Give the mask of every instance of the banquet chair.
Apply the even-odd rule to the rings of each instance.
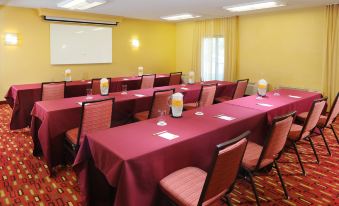
[[[288,199],[288,193],[279,168],[277,162],[281,156],[283,149],[287,139],[288,134],[292,125],[296,112],[292,112],[283,116],[277,117],[274,118],[269,130],[268,134],[263,145],[263,146],[250,141],[248,142],[242,163],[242,169],[247,175],[251,184],[258,205],[260,204],[253,177],[257,172],[261,172],[263,169],[272,167],[273,166],[276,170],[283,189],[285,198]]]
[[[135,120],[140,121],[148,119],[157,117],[161,115],[160,112],[160,111],[165,113],[166,114],[170,114],[169,99],[173,93],[174,93],[175,89],[169,89],[167,90],[162,90],[154,91],[151,105],[150,109],[148,111],[140,112],[135,114],[134,117]]]
[[[249,79],[241,79],[243,80],[238,80],[237,83],[236,88],[234,92],[232,97],[226,96],[222,96],[215,99],[215,102],[220,103],[226,101],[243,97],[245,94]]]
[[[216,146],[216,148],[212,158],[211,164],[207,172],[195,167],[185,167],[170,174],[160,181],[160,189],[170,202],[175,205],[186,206],[206,206],[211,205],[221,200],[229,205],[231,205],[228,195],[233,189],[238,173],[247,143],[247,138],[251,132],[247,131],[246,132],[237,137]]]
[[[182,72],[172,72],[174,73],[170,73],[169,84],[169,86],[173,85],[177,85],[181,83]]]
[[[339,102],[338,100],[339,96],[339,92],[338,92],[328,115],[321,115],[319,121],[318,121],[316,126],[318,129],[322,137],[329,155],[331,155],[331,152],[325,137],[324,134],[324,129],[327,128],[331,129],[336,139],[338,144],[339,144],[339,140],[335,130],[333,126],[333,124],[335,121],[338,115],[339,111]],[[297,119],[302,122],[305,122],[306,119],[308,114],[309,113],[305,112],[298,115],[297,114]]]
[[[155,74],[151,74],[147,75],[142,75],[141,79],[140,88],[141,89],[153,88],[154,86],[154,84],[156,76]]]
[[[101,94],[100,83],[101,78],[95,78],[91,80],[91,84],[92,94],[94,95]],[[105,78],[108,79],[108,84],[109,84],[108,88],[110,88],[111,84],[111,78]]]
[[[66,132],[65,145],[66,150],[72,155],[74,159],[82,142],[85,135],[89,132],[97,131],[98,130],[107,129],[111,127],[112,117],[114,102],[114,98],[105,98],[107,99],[94,100],[82,102],[81,111],[80,123],[79,127],[71,129]]]
[[[215,95],[217,86],[217,84],[206,84],[201,86],[199,97],[197,102],[189,103],[184,104],[184,110],[191,110],[197,108],[201,106],[203,107],[205,106],[212,105],[214,100]]]
[[[316,158],[318,165],[319,163],[319,159],[312,140],[311,135],[313,135],[318,121],[319,121],[322,112],[326,103],[326,98],[321,98],[323,99],[318,99],[313,101],[311,108],[309,112],[303,125],[302,126],[297,124],[293,123],[290,131],[288,137],[288,139],[292,144],[297,156],[303,175],[306,175],[306,173],[299,153],[297,148],[297,144],[296,143],[304,139],[309,141],[311,145],[314,154]]]
[[[62,82],[46,82],[42,83],[41,88],[41,99],[42,101],[59,99],[63,99],[65,96],[65,92],[66,82],[64,81],[60,81]]]

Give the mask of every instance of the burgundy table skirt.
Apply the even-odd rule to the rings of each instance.
[[[86,101],[86,96],[56,100],[36,102],[32,110],[32,117],[31,128],[34,145],[33,155],[40,156],[42,153],[50,170],[55,166],[60,164],[63,162],[64,154],[64,135],[66,131],[79,126],[80,120],[81,106],[77,103]],[[199,95],[201,86],[200,84],[194,84],[185,86],[179,85],[160,87],[150,89],[134,90],[128,92],[128,94],[124,95],[119,92],[108,94],[112,97],[115,97],[115,102],[113,114],[113,125],[120,125],[126,123],[135,113],[143,111],[149,110],[153,94],[154,91],[175,88],[177,92],[182,92],[184,95],[184,102],[187,103],[196,101]],[[211,81],[211,83],[218,83],[218,87],[217,91],[218,95],[225,94],[232,95],[237,84],[231,82],[217,81]],[[93,95],[93,99],[98,99],[107,98],[99,95]],[[144,95],[143,97],[137,97],[138,93]]]
[[[169,174],[184,167],[193,166],[207,170],[211,162],[216,145],[233,138],[248,130],[252,130],[251,139],[263,138],[261,136],[265,130],[266,120],[265,113],[257,110],[222,103],[203,108],[204,116],[196,116],[194,110],[185,112],[182,118],[167,118],[167,126],[161,127],[156,125],[157,120],[153,119],[105,130],[87,135],[77,155],[74,165],[80,183],[83,205],[113,205],[120,206],[161,205],[160,192],[158,184],[160,180]],[[180,136],[173,140],[164,139],[154,134],[165,130],[173,134]],[[222,120],[214,116],[222,114],[236,118],[231,121]],[[112,188],[117,188],[114,193]]]
[[[5,97],[7,102],[13,109],[10,125],[11,130],[24,128],[30,125],[31,119],[30,113],[32,109],[35,102],[41,100],[41,84],[39,83],[34,84],[14,85],[10,87]],[[140,77],[119,77],[113,78],[111,80],[110,92],[114,92],[121,91],[121,85],[126,84],[128,89],[128,90],[132,90],[139,89],[140,83]],[[67,82],[66,86],[65,97],[73,97],[82,96],[86,95],[86,88],[90,88],[91,82],[87,80],[85,81],[77,81]],[[168,85],[169,81],[169,75],[164,75],[162,74],[157,76],[155,83],[156,87],[160,86],[164,86]]]
[[[296,110],[300,112],[308,111],[312,101],[320,97],[319,93],[300,92],[289,90],[280,91],[280,96],[271,96],[270,92],[265,100],[258,100],[253,96],[238,99],[204,108],[205,116],[194,116],[194,110],[185,112],[183,118],[175,119],[168,117],[168,125],[164,127],[156,127],[156,120],[149,120],[93,133],[87,135],[79,151],[74,164],[74,168],[79,178],[82,200],[85,205],[110,205],[123,206],[146,205],[161,205],[161,194],[158,183],[162,178],[175,171],[184,167],[193,166],[206,170],[210,164],[215,145],[232,138],[247,130],[251,131],[250,140],[261,144],[264,140],[269,123],[274,115],[282,115]],[[170,141],[159,137],[152,134],[165,130],[180,137]],[[231,121],[226,121],[213,117],[220,114],[237,118]],[[255,105],[259,101],[273,106],[266,107]],[[299,97],[295,98],[287,96],[291,94]]]

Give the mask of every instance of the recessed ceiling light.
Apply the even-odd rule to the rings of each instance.
[[[189,19],[198,18],[202,16],[190,14],[189,13],[185,13],[183,14],[178,14],[170,16],[160,17],[162,19],[170,21],[175,21]]]
[[[232,12],[238,12],[255,10],[271,8],[283,6],[287,5],[283,3],[283,2],[275,0],[271,0],[269,1],[263,1],[248,3],[244,4],[240,4],[236,5],[223,7],[224,9],[229,11]]]
[[[74,10],[74,9],[79,10],[84,10],[98,6],[102,4],[106,3],[106,0],[66,0],[57,4],[58,7]]]

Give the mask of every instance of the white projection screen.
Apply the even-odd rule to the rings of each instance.
[[[51,64],[54,65],[77,64],[89,64],[112,63],[112,28],[108,27],[88,26],[69,25],[61,24],[50,24],[50,46]]]

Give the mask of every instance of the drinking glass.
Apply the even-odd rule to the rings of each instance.
[[[92,94],[92,89],[88,88],[87,90],[86,88],[86,99],[89,100],[89,99],[93,99]]]
[[[165,118],[166,114],[166,110],[158,109],[160,110],[158,110],[160,114],[158,118],[157,125],[159,126],[163,126],[167,125]]]
[[[127,85],[125,84],[123,85],[122,86],[122,90],[121,94],[127,94]]]
[[[273,95],[276,96],[280,96],[279,89],[281,87],[277,86],[273,88],[274,90],[274,91]]]

